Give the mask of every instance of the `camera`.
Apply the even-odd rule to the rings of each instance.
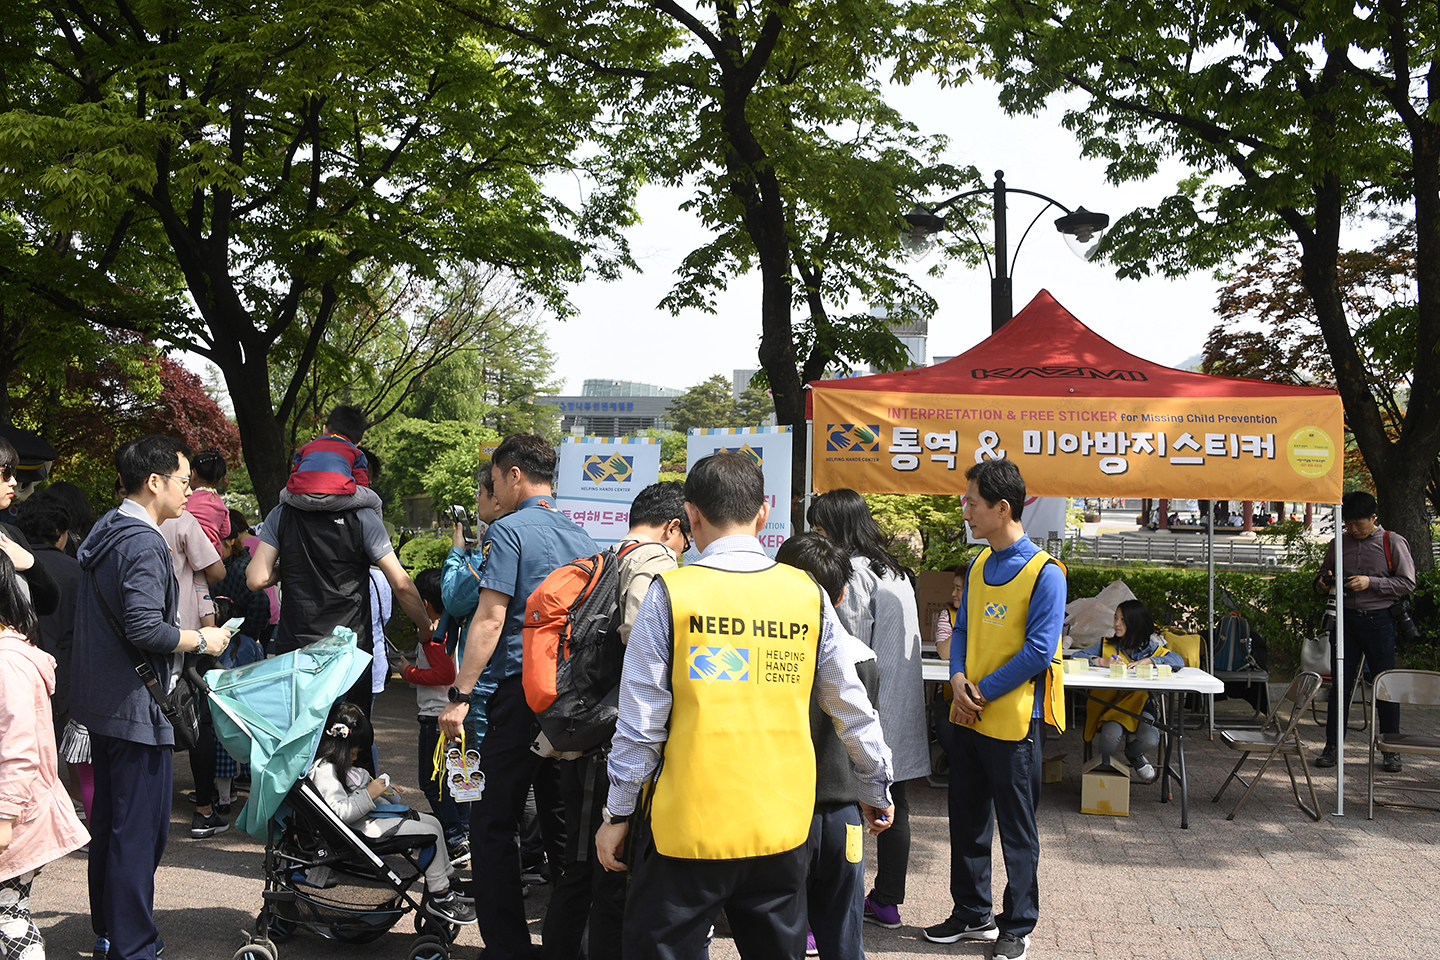
[[[1402,599],[1393,605],[1390,610],[1394,622],[1397,638],[1407,642],[1413,642],[1420,637],[1419,631],[1411,615],[1409,597]]]

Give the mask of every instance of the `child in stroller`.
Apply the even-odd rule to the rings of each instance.
[[[373,742],[373,730],[361,709],[344,701],[333,708],[309,772],[310,780],[327,805],[350,826],[365,837],[376,840],[394,836],[432,836],[435,852],[423,871],[429,896],[423,907],[430,915],[445,923],[466,924],[477,922],[473,903],[463,900],[450,887],[449,878],[454,874],[440,823],[434,816],[379,801],[394,790],[386,773],[373,780],[365,770],[354,765],[362,753],[368,753]]]

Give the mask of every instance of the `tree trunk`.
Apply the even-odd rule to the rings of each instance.
[[[241,438],[244,458],[263,516],[268,514],[278,502],[278,496],[288,477],[288,452],[281,424],[274,412],[268,376],[258,376],[244,364],[237,369],[230,368],[218,363],[230,393]]]

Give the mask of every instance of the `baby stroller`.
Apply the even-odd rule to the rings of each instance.
[[[414,912],[416,934],[407,956],[412,960],[447,960],[459,927],[432,918],[422,907],[427,893],[411,893],[435,851],[432,837],[398,836],[372,840],[351,829],[324,801],[306,776],[331,706],[370,666],[370,656],[357,649],[354,632],[338,627],[328,638],[291,653],[231,670],[213,670],[205,676],[217,736],[237,761],[251,763],[252,783],[248,801],[237,816],[235,825],[265,842],[263,902],[254,929],[233,960],[278,960],[278,944],[300,929],[347,943],[367,943],[385,934],[408,913]]]

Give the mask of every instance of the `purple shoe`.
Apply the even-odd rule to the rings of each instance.
[[[901,921],[897,905],[884,905],[876,903],[867,896],[864,902],[864,913],[863,918],[865,922],[873,923],[887,929],[895,929],[901,926]]]
[[[807,929],[805,956],[818,956],[819,951],[812,931]]]

